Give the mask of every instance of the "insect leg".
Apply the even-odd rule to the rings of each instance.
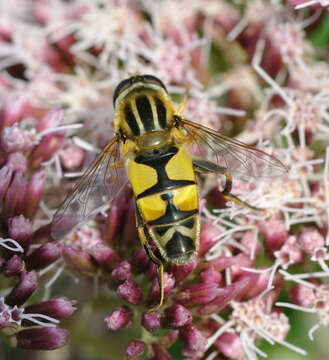
[[[189,96],[190,86],[188,85],[185,90],[183,100],[179,105],[177,109],[177,112],[179,116],[182,116],[184,110]]]
[[[193,165],[195,171],[202,174],[211,173],[222,174],[224,175],[227,171],[228,170],[224,167],[220,167],[215,163],[202,158],[197,157],[193,157],[192,161]]]
[[[163,303],[164,297],[164,267],[163,263],[153,252],[149,245],[150,240],[150,236],[146,229],[138,208],[136,204],[136,216],[137,228],[140,241],[151,261],[156,265],[157,273],[157,278],[159,286],[160,292],[160,300],[158,305],[153,309],[155,310],[161,307]]]
[[[163,303],[164,297],[164,267],[162,262],[153,252],[149,245],[147,238],[147,232],[146,232],[144,227],[138,227],[138,232],[140,240],[147,254],[155,265],[156,265],[157,271],[157,278],[160,290],[160,300],[158,305],[153,309],[155,310],[161,307]]]
[[[232,185],[232,177],[230,173],[227,168],[218,166],[216,163],[200,158],[195,157],[192,160],[195,171],[203,174],[208,173],[212,173],[221,174],[225,175],[226,179],[225,187],[222,192],[223,197],[227,200],[232,201],[236,203],[252,210],[259,211],[264,211],[264,209],[253,206],[245,202],[232,194],[231,195]]]
[[[263,211],[266,209],[255,207],[240,199],[232,194],[231,195],[232,183],[232,177],[229,171],[226,171],[225,173],[226,181],[225,186],[222,192],[223,197],[227,200],[232,201],[240,205],[255,211]]]

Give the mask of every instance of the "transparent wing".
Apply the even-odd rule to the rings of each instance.
[[[127,178],[124,170],[120,152],[120,144],[117,138],[113,138],[111,142],[107,145],[87,169],[78,182],[74,186],[56,212],[53,219],[51,229],[51,236],[55,239],[61,238],[71,232],[75,227],[96,214],[101,206],[115,198],[127,183]]]
[[[284,176],[288,170],[286,166],[279,160],[275,157],[263,151],[234,139],[225,136],[219,132],[182,118],[181,125],[193,143],[206,152],[204,155],[209,157],[210,152],[219,166],[227,168],[231,173],[243,178],[254,178],[269,179]]]

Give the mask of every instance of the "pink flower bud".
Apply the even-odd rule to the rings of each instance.
[[[32,226],[31,222],[22,215],[21,215],[8,219],[9,236],[13,239],[17,241],[23,248],[25,251],[29,248],[32,238]]]
[[[130,279],[127,279],[124,283],[118,286],[117,291],[117,295],[128,302],[134,305],[138,305],[141,303],[142,299],[142,292],[134,281]]]
[[[296,285],[290,290],[289,297],[295,304],[306,307],[310,307],[315,304],[316,297],[312,288],[302,285]]]
[[[11,153],[18,152],[26,150],[28,146],[27,135],[25,131],[16,123],[10,127],[5,127],[2,131],[0,145],[1,143],[1,148],[3,152],[7,153]]]
[[[270,220],[265,222],[264,222],[261,227],[263,234],[264,232],[265,241],[265,245],[268,251],[271,253],[281,248],[281,247],[284,243],[288,235],[284,222],[280,220]]]
[[[65,345],[70,341],[68,336],[69,332],[65,329],[54,327],[46,327],[44,328],[39,328],[27,329],[19,332],[16,336],[17,343],[17,347],[25,349],[46,350],[53,350],[61,347]]]
[[[97,272],[97,268],[91,257],[87,252],[70,247],[65,246],[63,249],[62,254],[65,261],[68,266],[75,270],[84,272],[85,273],[94,274]]]
[[[150,332],[152,332],[156,330],[160,325],[161,314],[154,312],[144,312],[143,314],[142,312],[142,316],[141,320],[142,326]]]
[[[142,354],[143,354],[144,351],[146,347],[146,345],[143,341],[137,340],[131,340],[126,349],[126,355],[127,359],[134,359]]]
[[[244,298],[251,299],[261,293],[267,286],[269,281],[270,273],[269,271],[265,271],[259,274],[252,274],[254,275],[254,279],[253,284],[247,291],[244,295]],[[249,277],[251,273],[243,275]],[[273,286],[276,283],[274,282]]]
[[[36,128],[37,132],[41,132],[50,129],[55,128],[61,124],[64,115],[62,110],[58,109],[54,109],[47,112],[45,116],[37,123]]]
[[[105,229],[105,235],[106,243],[113,247],[114,243],[115,237],[119,235],[121,231],[124,215],[126,211],[127,203],[127,194],[123,191],[124,193],[116,198],[111,204],[111,207],[107,219]]]
[[[254,283],[255,277],[253,273],[252,275],[246,275],[241,278],[230,285],[217,289],[217,296],[213,300],[209,301],[203,305],[199,306],[196,311],[199,316],[205,316],[220,311],[227,306],[230,301],[234,300],[238,300],[242,298]]]
[[[111,274],[111,279],[117,284],[123,283],[125,280],[130,279],[131,279],[131,266],[129,262],[127,261],[123,261],[117,265],[114,269]]]
[[[200,277],[202,281],[202,282],[210,284],[208,283],[211,283],[220,284],[222,280],[222,276],[220,272],[216,271],[212,265],[211,267],[200,273]]]
[[[272,46],[274,45],[271,38],[268,44],[269,46],[267,50],[264,55],[264,58],[262,62],[262,66],[265,71],[272,77],[275,78],[283,67],[284,66],[283,64],[282,57],[279,50],[276,46]]]
[[[115,237],[117,234],[118,229],[120,224],[119,219],[121,219],[119,212],[118,204],[116,204],[114,200],[108,213],[107,222],[106,220],[105,235],[106,241],[111,247],[114,243]]]
[[[144,249],[145,248],[140,248],[134,253],[130,261],[130,264],[131,262],[133,272],[137,274],[144,273],[146,272],[149,267],[151,259],[150,261],[150,259],[146,253]]]
[[[26,156],[19,152],[8,155],[7,166],[13,170],[14,171],[20,170],[21,171],[25,174],[27,169],[27,160]]]
[[[69,170],[73,170],[78,168],[82,165],[85,155],[84,151],[79,147],[73,144],[69,144],[68,146],[64,147],[60,154],[61,161],[65,169]]]
[[[209,284],[203,283],[197,283],[199,284],[194,284],[183,288],[180,292],[174,295],[174,301],[182,304],[185,306],[194,306],[192,305],[207,303],[214,299],[220,293],[218,285],[213,283]]]
[[[15,321],[19,321],[22,317],[22,315],[24,311],[24,309],[20,308],[19,308],[15,306],[16,307],[12,308],[11,315],[12,315],[12,319]]]
[[[257,233],[254,231],[248,231],[244,233],[241,239],[241,245],[242,245],[247,249],[248,253],[249,256],[253,255],[253,258],[256,258],[259,253],[261,246],[257,236]]]
[[[174,304],[165,310],[163,321],[162,323],[163,327],[168,328],[179,328],[186,325],[191,323],[192,321],[192,316],[190,312],[183,306],[179,304]]]
[[[72,315],[72,314],[77,308],[73,306],[76,304],[76,300],[70,300],[64,297],[53,299],[28,306],[25,309],[24,313],[28,313],[33,314],[37,313],[52,317],[59,320],[63,320]]]
[[[315,249],[324,247],[324,239],[323,235],[319,232],[319,230],[314,227],[306,227],[305,229],[304,227],[300,235],[299,240],[300,243],[307,253],[311,254],[313,253]]]
[[[199,319],[202,321],[198,322],[198,328],[206,338],[210,337],[219,329],[220,325],[218,322],[208,317],[208,318]]]
[[[180,339],[184,342],[184,347],[181,353],[186,357],[196,358],[200,358],[203,356],[207,342],[207,340],[201,333],[197,328],[190,324],[181,328],[179,334]]]
[[[30,269],[40,269],[45,267],[49,265],[58,259],[61,255],[61,249],[58,243],[50,242],[49,242],[42,245],[35,250],[30,254],[28,256],[26,260],[26,264],[29,270]]]
[[[217,347],[227,358],[232,359],[242,359],[244,355],[243,345],[242,344],[240,338],[236,333],[230,332],[225,332],[227,333],[223,333],[216,341],[215,344]]]
[[[99,242],[98,243],[89,249],[88,248],[88,253],[93,257],[102,268],[107,271],[112,271],[114,267],[118,266],[119,262],[120,264],[120,259],[118,255],[114,252],[114,250],[107,246]]]
[[[33,175],[30,180],[27,186],[25,195],[24,204],[24,214],[28,219],[33,219],[39,207],[40,202],[43,195],[43,192],[46,180],[46,174],[44,170],[40,170]]]
[[[198,262],[197,258],[194,258],[190,263],[182,265],[173,264],[173,263],[170,264],[168,272],[174,276],[175,280],[175,284],[178,285],[184,282],[184,281],[193,271],[196,267],[198,263]]]
[[[223,231],[223,229],[219,226],[214,226],[212,223],[206,222],[202,225],[201,229],[200,240],[200,245],[199,256],[201,256],[207,252],[216,242],[216,237],[218,237]]]
[[[22,213],[23,207],[23,203],[26,187],[24,180],[24,175],[22,171],[17,171],[14,175],[12,182],[7,191],[5,199],[5,203],[3,211],[7,218]]]
[[[159,303],[160,294],[160,290],[158,281],[157,277],[154,277],[152,285],[147,301],[148,306],[153,306]],[[164,296],[168,295],[172,290],[173,289],[175,284],[175,280],[174,277],[166,272],[164,272],[163,284],[164,286]]]
[[[7,262],[5,266],[4,273],[4,275],[9,277],[12,276],[19,275],[24,269],[24,263],[21,258],[17,255],[13,255]]]
[[[215,270],[220,271],[224,270],[238,263],[239,261],[239,257],[237,257],[241,254],[239,254],[235,256],[221,256],[215,259],[210,262],[206,262],[204,263],[205,267],[209,267],[212,266]]]
[[[154,284],[156,287],[155,280],[154,280],[157,276],[157,270],[155,264],[151,261],[150,261],[148,269],[146,270],[145,275],[152,283],[152,286],[154,281]]]
[[[22,115],[22,110],[26,101],[26,97],[24,96],[19,95],[16,93],[4,99],[0,113],[0,130],[7,126],[11,126],[16,122],[17,122],[21,119]]]
[[[36,146],[30,157],[30,163],[32,168],[35,169],[39,168],[42,162],[45,162],[51,159],[55,152],[60,149],[64,141],[65,133],[62,131],[58,131],[44,136],[38,146]]]
[[[3,166],[0,170],[0,203],[1,203],[8,189],[10,182],[12,178],[13,173],[13,169],[10,167],[6,165],[7,166]]]
[[[298,245],[297,237],[293,235],[290,235],[286,240],[284,244],[281,248],[280,250],[274,252],[274,256],[280,261],[281,266],[286,268],[291,265],[294,264],[298,263],[302,263],[302,262],[304,258],[304,253],[301,248],[299,244]]]
[[[134,315],[132,311],[129,307],[125,306],[123,306],[112,312],[110,315],[106,316],[104,320],[106,324],[107,329],[113,331],[119,330],[120,329],[124,327],[128,327],[130,324],[132,320]]]
[[[253,262],[253,260],[251,260],[249,255],[243,253],[239,253],[241,254],[236,255],[235,259],[237,260],[235,264],[232,266],[231,267],[231,278],[234,280],[238,277],[244,273],[243,267],[249,268],[252,266]]]
[[[18,283],[7,296],[5,302],[10,306],[18,305],[18,306],[23,304],[32,294],[36,289],[38,285],[39,281],[39,275],[34,271],[28,272],[24,271],[21,275],[20,281]]]
[[[0,300],[0,310],[1,314],[0,319],[0,330],[12,326],[12,308],[5,303],[3,297],[1,297]]]

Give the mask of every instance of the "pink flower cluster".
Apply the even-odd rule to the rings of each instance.
[[[57,326],[60,321],[70,317],[79,303],[88,304],[92,311],[78,311],[77,318],[87,312],[93,325],[105,316],[105,329],[122,335],[122,342],[115,345],[116,351],[130,359],[141,357],[156,360],[176,358],[193,359],[253,359],[266,355],[261,347],[263,341],[280,344],[304,356],[306,351],[286,341],[287,333],[295,326],[284,312],[285,307],[314,314],[318,322],[308,331],[311,341],[316,330],[329,324],[328,309],[329,289],[325,279],[329,276],[328,260],[329,186],[329,66],[322,52],[317,50],[308,39],[309,28],[318,29],[327,5],[327,1],[248,1],[236,6],[232,1],[161,0],[72,0],[1,1],[0,10],[0,261],[2,291],[0,301],[0,331],[21,348],[50,350],[68,344],[68,331]],[[184,115],[195,122],[204,124],[274,155],[287,165],[289,172],[286,177],[261,181],[251,176],[247,180],[234,172],[232,194],[262,211],[254,211],[239,204],[227,202],[222,195],[224,179],[209,174],[199,179],[201,230],[199,254],[191,263],[184,265],[167,264],[164,275],[165,304],[156,311],[151,310],[158,304],[160,292],[154,265],[139,244],[135,221],[135,204],[128,184],[114,201],[100,204],[94,217],[74,228],[70,234],[56,241],[51,238],[51,222],[55,211],[88,165],[113,136],[113,93],[117,83],[136,72],[152,74],[163,80],[174,100],[180,100],[188,87],[189,97]],[[64,284],[69,276],[79,283],[71,301],[72,292]],[[77,331],[72,319],[66,321],[72,331]],[[104,301],[99,308],[91,294]],[[105,344],[112,333],[102,332]],[[126,335],[136,328],[139,332],[127,339]]]

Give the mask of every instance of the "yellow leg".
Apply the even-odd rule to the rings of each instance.
[[[183,112],[186,106],[187,101],[189,96],[190,87],[189,84],[186,88],[184,95],[183,100],[179,105],[177,111],[178,115],[181,116],[183,115]]]
[[[226,178],[226,181],[224,190],[222,192],[223,197],[227,200],[230,201],[232,201],[240,205],[255,211],[265,211],[265,209],[261,208],[255,207],[243,201],[230,193],[232,188],[232,177],[230,173],[226,170],[225,174],[224,174]]]
[[[223,197],[227,200],[232,201],[240,205],[248,208],[255,211],[265,211],[265,209],[260,208],[252,206],[235,196],[231,194],[232,186],[232,177],[229,171],[224,167],[219,166],[215,163],[201,158],[195,157],[191,160],[193,161],[194,170],[202,174],[211,173],[220,174],[225,175],[226,179],[225,187],[222,193]]]
[[[155,255],[151,249],[147,240],[147,237],[145,233],[144,227],[140,226],[138,228],[138,233],[140,241],[146,252],[152,261],[156,266],[157,270],[157,278],[159,286],[160,292],[160,299],[159,304],[155,307],[150,310],[153,311],[157,310],[162,306],[164,298],[164,267],[162,261]]]

